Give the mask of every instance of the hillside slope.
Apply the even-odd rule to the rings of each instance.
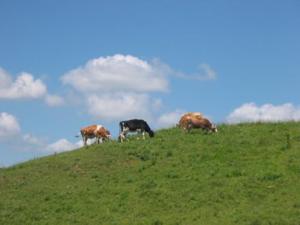
[[[33,160],[13,167],[0,170],[0,224],[11,225],[29,224],[34,225],[98,224],[159,225],[187,225],[236,224],[261,225],[265,224],[300,225],[300,123],[274,123],[272,124],[257,124],[221,125],[217,134],[205,134],[195,130],[190,134],[184,134],[177,128],[159,131],[153,139],[135,140],[122,144],[113,142]]]

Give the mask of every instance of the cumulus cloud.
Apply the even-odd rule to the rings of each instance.
[[[47,92],[47,88],[45,84],[39,79],[34,79],[34,78],[31,74],[23,72],[15,79],[17,80],[13,80],[9,74],[1,68],[0,69],[0,99],[14,99],[39,98],[44,96]]]
[[[44,137],[45,138],[35,136],[31,134],[24,134],[19,141],[15,143],[16,147],[14,148],[20,149],[23,151],[41,153],[39,154],[48,153],[60,153],[60,152],[73,150],[79,148],[83,146],[83,144],[82,140],[81,140],[77,142],[73,143],[64,138],[62,138],[52,143],[48,143],[50,142],[46,140],[49,139]],[[93,143],[93,139],[89,139],[88,142],[89,144]]]
[[[142,92],[161,91],[166,91],[168,88],[168,81],[165,76],[165,69],[159,63],[150,63],[130,55],[120,55],[113,55],[115,56],[102,57],[90,60],[82,67],[77,68],[68,72],[61,77],[64,84],[69,84],[77,90],[84,93],[97,92],[126,91]]]
[[[4,143],[9,144],[10,148],[21,152],[52,153],[56,152],[57,153],[65,151],[68,151],[79,148],[83,146],[82,140],[75,143],[72,143],[65,139],[64,138],[50,144],[47,142],[47,138],[38,137],[28,133],[24,134],[21,133],[21,129],[19,124],[17,120],[14,116],[9,114],[3,111],[0,115],[0,142]],[[91,144],[94,140],[88,140],[88,143]]]
[[[152,112],[160,108],[161,104],[161,100],[156,98],[151,98],[149,94],[153,92],[163,92],[167,91],[169,86],[167,76],[170,71],[169,67],[158,60],[154,60],[149,62],[130,55],[119,55],[97,58],[89,61],[83,66],[70,71],[63,75],[61,79],[63,83],[72,87],[80,94],[86,105],[87,112],[97,118],[109,121],[137,117],[150,118]]]
[[[84,65],[74,69],[64,74],[61,78],[63,84],[71,86],[79,95],[83,100],[87,112],[97,118],[109,121],[126,118],[141,117],[146,119],[153,117],[153,112],[161,108],[162,102],[160,99],[151,97],[152,93],[157,92],[165,92],[169,90],[169,79],[172,75],[181,78],[188,79],[207,80],[216,79],[216,72],[207,64],[200,64],[198,72],[194,75],[185,74],[172,69],[171,67],[157,59],[146,61],[134,56],[117,54],[112,56],[102,57],[90,60]],[[158,122],[167,124],[165,117]]]
[[[246,103],[236,109],[231,113],[229,115],[226,119],[228,123],[232,123],[253,122],[269,122],[290,121],[300,121],[300,107],[295,106],[290,103],[279,105],[265,104],[261,106],[258,106],[254,103]]]
[[[144,94],[126,93],[116,93],[112,94],[105,94],[100,96],[94,95],[87,97],[88,105],[88,112],[97,118],[110,121],[111,120],[119,120],[129,118],[150,118],[151,116],[152,109],[156,109],[160,107],[160,101],[151,99],[148,95]]]
[[[53,107],[60,106],[64,104],[64,100],[61,96],[55,95],[53,95],[47,94],[45,98],[45,101],[47,105]]]
[[[61,139],[57,141],[51,144],[50,144],[46,147],[46,151],[49,152],[53,152],[60,153],[58,152],[69,151],[78,148],[82,146],[81,142],[73,143],[72,143],[65,139]]]
[[[2,138],[2,140],[7,138],[15,136],[19,134],[21,130],[20,126],[17,120],[14,116],[9,114],[5,112],[1,112],[0,115],[0,141]]]
[[[167,128],[175,126],[178,122],[180,118],[184,113],[184,111],[179,109],[178,109],[173,112],[169,112],[161,115],[157,120],[157,126],[160,128]]]
[[[15,80],[14,80],[10,74],[0,67],[0,99],[12,100],[23,99],[43,99],[47,105],[52,107],[56,106],[60,106],[64,104],[64,99],[57,95],[51,95],[47,93],[47,87],[41,79],[35,79],[34,76],[29,73],[23,72],[18,75]]]

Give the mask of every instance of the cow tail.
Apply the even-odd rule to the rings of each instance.
[[[81,136],[82,138],[83,134],[83,131],[82,130],[74,136],[77,138],[79,138]]]

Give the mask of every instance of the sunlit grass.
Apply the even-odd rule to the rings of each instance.
[[[219,133],[209,134],[195,130],[187,134],[176,128],[159,131],[154,138],[144,140],[133,140],[123,143],[111,142],[39,159],[0,170],[0,224],[38,224],[117,224],[139,225],[143,224],[156,225],[168,224],[173,225],[247,224],[251,225],[276,224],[299,225],[300,219],[300,123],[287,123],[219,125]]]

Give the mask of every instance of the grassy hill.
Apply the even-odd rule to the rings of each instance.
[[[79,224],[130,225],[225,225],[229,224],[266,225],[300,225],[300,123],[285,123],[224,125],[219,126],[219,133],[207,135],[196,130],[187,135],[176,128],[158,131],[154,139],[134,140],[123,144],[112,142],[34,160],[8,168],[0,170],[0,224],[7,225]]]

